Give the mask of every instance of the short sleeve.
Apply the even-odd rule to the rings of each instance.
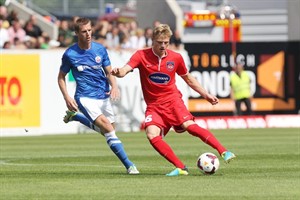
[[[128,62],[127,64],[133,68],[133,69],[138,67],[140,64],[141,57],[139,53],[138,52],[140,51],[136,51],[132,56]]]
[[[112,65],[111,64],[108,54],[107,50],[104,48],[103,49],[104,54],[103,52],[103,56],[102,60],[103,58],[102,63],[103,61],[102,65],[105,67]]]
[[[187,68],[184,62],[183,57],[179,54],[177,59],[178,61],[178,67],[176,73],[181,76],[186,75],[188,72]]]
[[[68,57],[67,53],[65,52],[62,57],[62,61],[61,63],[60,70],[67,74],[70,70],[71,68],[71,64]]]

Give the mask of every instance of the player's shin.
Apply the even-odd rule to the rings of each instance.
[[[221,144],[211,132],[206,129],[202,128],[196,124],[191,124],[193,125],[188,126],[187,130],[189,133],[190,134],[201,139],[203,142],[209,145],[218,151],[220,155],[227,150],[226,149],[226,148],[221,145]]]
[[[179,168],[184,169],[185,167],[185,166],[179,159],[175,154],[169,145],[164,141],[163,141],[161,136],[157,136],[150,140],[149,141],[150,143],[157,152],[165,158],[176,167]]]
[[[104,135],[106,139],[107,143],[111,149],[120,160],[126,168],[127,169],[131,166],[135,165],[129,160],[122,144],[122,143],[117,136],[116,137],[115,131],[111,131],[113,132],[105,133]]]

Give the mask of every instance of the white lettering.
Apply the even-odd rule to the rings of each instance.
[[[219,72],[213,71],[210,72],[206,71],[202,72],[202,73],[198,71],[192,71],[191,73],[197,80],[202,86],[202,87],[210,93],[219,97],[221,97],[225,98],[230,96],[230,89],[231,91],[230,82],[230,73],[224,70]],[[251,92],[252,96],[256,91],[256,75],[255,73],[251,71],[247,71],[250,77],[250,82]],[[198,93],[193,90],[194,89],[189,88],[189,91],[190,97],[197,98],[201,97]]]
[[[245,63],[245,56],[241,54],[238,54],[236,57],[236,63],[242,64],[244,67]]]
[[[241,128],[247,128],[247,124],[245,120],[246,119],[239,118],[237,119],[229,119],[227,120],[228,126],[228,128],[238,129]]]
[[[207,119],[208,128],[211,129],[225,129],[227,128],[227,124],[225,120],[223,119]]]
[[[251,94],[253,95],[256,91],[256,74],[254,72],[250,71],[245,71],[249,74],[250,80],[250,84]]]
[[[256,66],[255,59],[255,55],[254,54],[251,54],[247,55],[247,57],[246,66],[251,67],[255,67]]]
[[[221,64],[220,62],[221,67],[225,68],[229,66],[229,64],[228,64],[226,59],[226,55],[221,55]]]
[[[219,97],[228,97],[230,94],[230,84],[229,73],[226,71],[221,71],[218,73],[217,84],[217,93]]]
[[[216,71],[208,72],[204,71],[206,72],[202,72],[202,86],[210,93],[214,95],[216,95],[216,82],[217,82],[216,78],[217,74]]]
[[[253,54],[249,54],[245,55],[241,54],[237,54],[235,60],[233,55],[230,55],[229,57],[223,54],[221,55],[220,56],[220,66],[224,68],[231,67],[232,67],[236,64],[234,63],[239,63],[245,66],[252,67],[256,66],[255,61],[255,55]]]
[[[300,116],[298,115],[290,115],[292,116],[286,115],[280,116],[272,115],[274,116],[270,115],[272,116],[267,116],[266,119],[267,123],[269,128],[276,127],[285,127],[283,128],[290,127],[300,127]]]
[[[247,119],[248,128],[266,128],[266,121],[262,118],[247,118],[246,121]]]

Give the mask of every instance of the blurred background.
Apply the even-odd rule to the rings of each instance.
[[[178,78],[178,88],[182,91],[184,100],[188,108],[196,117],[196,122],[209,129],[232,128],[300,127],[300,24],[300,0],[150,0],[54,0],[50,1],[36,0],[0,0],[0,46],[1,50],[0,75],[1,100],[0,109],[1,118],[0,122],[1,136],[24,135],[24,128],[34,135],[45,134],[84,132],[88,130],[76,123],[63,124],[62,120],[66,107],[58,88],[56,79],[62,54],[65,49],[77,41],[73,28],[74,21],[79,17],[87,17],[93,20],[93,39],[107,47],[113,67],[121,67],[126,63],[135,50],[152,46],[152,28],[161,23],[169,24],[173,32],[170,44],[170,48],[181,53],[189,70],[206,89],[220,99],[218,106],[210,106],[201,96],[190,89]],[[145,106],[141,92],[137,71],[128,77],[118,80],[122,96],[121,101],[115,104],[119,131],[139,131],[143,122]],[[243,65],[251,80],[251,99],[253,114],[249,115],[236,116],[234,102],[230,96],[230,75],[236,63]],[[69,92],[74,93],[75,83],[71,74],[68,79]],[[243,112],[246,106],[242,106]]]

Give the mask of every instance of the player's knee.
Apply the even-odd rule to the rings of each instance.
[[[196,124],[194,121],[190,120],[189,120],[185,122],[181,125],[182,129],[187,130],[187,128],[191,125]]]
[[[114,127],[112,123],[111,125],[111,122],[103,115],[102,115],[98,117],[94,122],[96,126],[100,127],[102,132],[109,132],[114,131]]]
[[[158,127],[154,125],[149,125],[151,126],[146,127],[146,135],[149,141],[150,140],[151,140],[156,137],[160,135],[161,131],[162,130]]]
[[[150,132],[146,132],[146,137],[147,135],[148,140],[151,140],[156,137],[159,136],[159,133]]]

